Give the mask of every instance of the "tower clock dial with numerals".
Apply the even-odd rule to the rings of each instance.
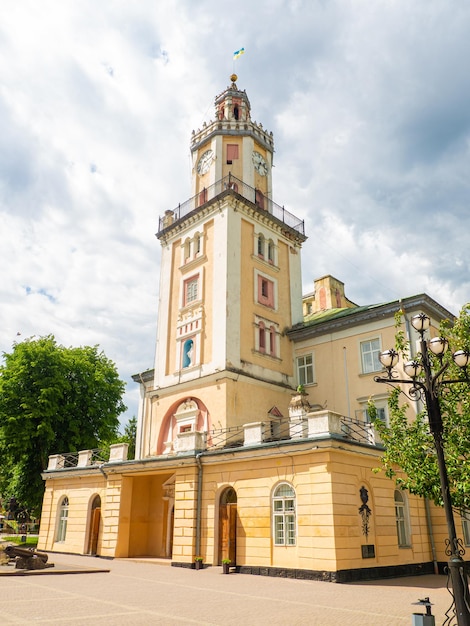
[[[214,152],[210,149],[204,152],[200,158],[197,165],[197,171],[199,175],[205,174],[209,169],[211,164],[214,157]]]
[[[268,168],[267,164],[264,158],[259,152],[255,151],[253,151],[252,158],[253,163],[256,171],[262,176],[264,176],[267,174]]]

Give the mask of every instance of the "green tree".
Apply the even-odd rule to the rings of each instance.
[[[0,368],[0,484],[0,492],[5,497],[15,496],[30,512],[37,514],[40,510],[44,488],[40,473],[47,467],[49,454],[75,451],[99,447],[101,442],[109,440],[118,434],[119,416],[126,408],[122,401],[125,385],[119,378],[115,364],[95,347],[66,348],[57,344],[52,335],[37,339],[33,338],[14,344],[12,351],[4,354],[4,363]]]
[[[124,434],[119,436],[115,443],[129,443],[128,454],[128,459],[134,459],[135,457],[136,440],[137,426],[137,420],[135,416],[133,416],[124,427]]]
[[[124,427],[124,434],[118,433],[109,440],[105,442],[102,442],[100,447],[103,452],[105,457],[109,456],[110,446],[119,443],[129,443],[127,458],[130,460],[135,458],[136,437],[137,429],[137,420],[135,416],[133,416]]]
[[[388,427],[376,417],[375,408],[371,402],[369,408],[372,418],[385,446],[385,452],[382,459],[382,468],[387,476],[395,480],[398,486],[418,495],[428,498],[438,505],[442,505],[439,474],[433,438],[429,429],[426,410],[417,415],[415,421],[409,422],[407,418],[408,404],[401,402],[402,394],[397,390],[392,390],[389,399],[389,408],[390,422]],[[464,382],[441,387],[439,396],[444,430],[444,446],[453,506],[460,509],[470,509],[470,402],[470,380],[453,361],[452,352],[461,349],[470,350],[470,304],[466,304],[462,309],[453,326],[447,319],[441,324],[440,335],[448,340],[451,350],[447,351],[443,358],[442,365],[447,366],[443,376],[447,380],[461,380],[465,375],[468,379]],[[405,361],[408,357],[408,347],[402,327],[402,315],[398,314],[397,322],[396,349]],[[437,358],[431,354],[435,371],[439,371],[441,364]]]

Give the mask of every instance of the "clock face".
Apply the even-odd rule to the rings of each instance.
[[[262,176],[264,176],[267,174],[268,168],[267,164],[264,158],[259,152],[255,151],[253,151],[252,158],[253,163],[256,171]]]
[[[213,159],[214,155],[213,151],[210,149],[203,153],[198,162],[197,167],[197,171],[199,175],[205,174],[209,169]]]

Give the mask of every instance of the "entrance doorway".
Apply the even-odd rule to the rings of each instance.
[[[223,559],[231,559],[231,565],[236,565],[237,506],[237,494],[233,488],[229,487],[222,492],[219,507],[219,554],[218,562],[221,563]]]
[[[90,523],[89,532],[89,542],[88,549],[87,553],[91,555],[97,555],[98,547],[98,541],[100,528],[101,514],[101,498],[97,495],[93,500],[91,507]]]

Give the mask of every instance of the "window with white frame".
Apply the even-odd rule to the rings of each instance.
[[[276,330],[275,328],[272,324],[269,329],[269,352],[272,356],[276,356]]]
[[[373,338],[360,343],[361,360],[363,373],[370,373],[380,371],[383,369],[379,359],[379,355],[381,351],[380,342],[379,338]]]
[[[198,233],[197,232],[194,238],[194,256],[196,257],[200,255],[201,251],[201,235]]]
[[[176,326],[176,365],[177,371],[188,369],[200,364],[201,356],[201,338],[204,328],[203,320],[204,314],[204,309],[201,303],[198,303],[180,312]]]
[[[183,266],[199,258],[203,255],[203,248],[204,240],[203,236],[200,232],[196,232],[191,236],[187,237],[181,245],[182,254],[182,258],[181,262]]]
[[[184,244],[183,249],[184,263],[185,263],[190,259],[191,251],[191,243],[189,239],[187,239]]]
[[[394,496],[395,512],[397,535],[398,543],[399,547],[410,547],[411,543],[410,536],[408,502],[404,493],[399,490],[394,490]]]
[[[304,355],[297,357],[297,377],[299,385],[307,385],[315,383],[314,366],[314,358],[312,353]]]
[[[255,233],[254,242],[254,255],[260,259],[268,263],[272,266],[277,266],[277,252],[276,241],[269,237],[266,233],[259,232]]]
[[[383,422],[384,424],[388,425],[388,415],[386,401],[381,401],[379,402],[375,402],[375,407],[377,418]],[[364,404],[362,408],[356,411],[356,418],[361,420],[367,423],[371,423],[371,418],[366,404]]]
[[[191,367],[193,365],[194,349],[194,342],[193,338],[189,338],[184,341],[183,346],[182,363],[182,367],[185,368]]]
[[[268,262],[271,264],[275,264],[275,246],[273,241],[269,239],[268,244]]]
[[[258,303],[273,309],[276,308],[276,285],[275,281],[260,273],[256,272],[257,281],[256,285],[257,291],[255,298]]]
[[[264,318],[255,316],[255,351],[274,357],[280,358],[280,336],[278,324],[276,324]]]
[[[67,526],[69,509],[69,502],[68,497],[65,496],[62,500],[59,509],[59,513],[56,542],[64,542],[66,537]]]
[[[264,323],[265,322],[260,321],[258,327],[259,344],[258,348],[260,352],[266,352],[266,327]]]
[[[184,306],[185,306],[199,299],[199,291],[198,287],[199,283],[199,276],[194,276],[184,281]]]
[[[462,510],[461,513],[462,529],[464,540],[465,546],[470,546],[470,510]]]
[[[287,483],[283,483],[278,485],[273,494],[272,502],[273,528],[274,544],[278,546],[294,546],[296,543],[296,496],[293,487]]]

